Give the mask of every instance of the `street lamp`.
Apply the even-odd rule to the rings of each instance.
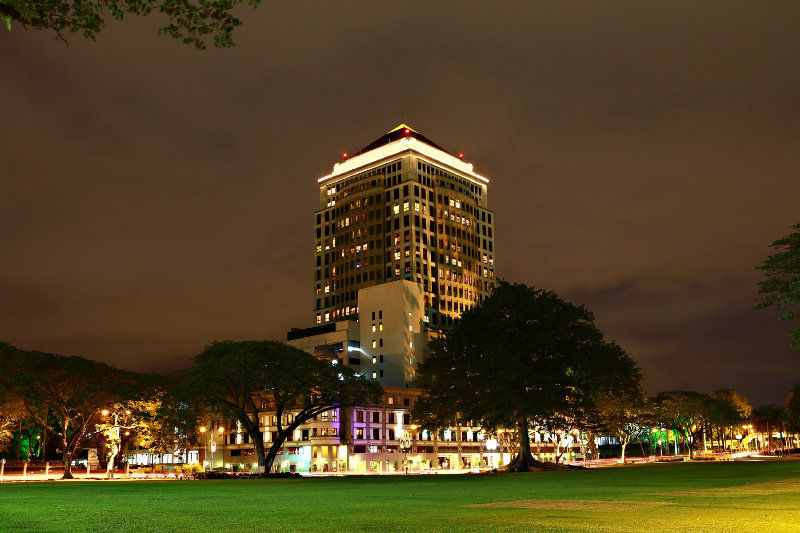
[[[407,455],[411,446],[412,438],[412,432],[406,432],[402,427],[398,429],[398,435],[400,438],[400,444],[401,450],[404,454],[404,473],[408,475],[408,464]],[[417,426],[411,426],[412,429]]]

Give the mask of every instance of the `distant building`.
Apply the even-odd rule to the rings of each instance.
[[[365,288],[398,280],[413,281],[422,287],[425,329],[446,328],[465,310],[480,302],[494,288],[494,217],[488,206],[488,179],[474,172],[473,167],[408,126],[403,123],[357,152],[343,155],[343,160],[335,164],[331,173],[319,178],[320,205],[315,214],[314,247],[314,320],[318,324],[359,318],[359,291]]]
[[[420,285],[406,280],[400,280],[359,289],[357,302],[360,312],[360,320],[342,320],[301,330],[293,330],[287,334],[288,343],[315,355],[352,368],[366,376],[377,380],[384,386],[404,387],[413,381],[416,365],[423,360],[428,338],[425,328],[423,300],[423,293]]]
[[[453,469],[503,465],[511,458],[498,439],[472,424],[435,432],[411,424],[409,412],[421,391],[412,387],[417,365],[423,361],[429,339],[452,326],[454,319],[489,295],[495,286],[494,216],[488,208],[488,179],[475,173],[472,166],[406,125],[400,125],[354,154],[345,154],[330,174],[319,178],[320,206],[315,215],[314,241],[313,326],[288,332],[287,343],[332,363],[347,366],[383,385],[386,394],[380,405],[334,409],[299,427],[284,445],[275,463],[275,469],[293,471],[399,472],[434,468]],[[212,434],[218,444],[214,464],[251,464],[256,459],[247,435],[231,420],[223,432]],[[275,439],[277,427],[276,413],[264,410],[258,413],[267,448]],[[294,414],[285,413],[284,426]]]

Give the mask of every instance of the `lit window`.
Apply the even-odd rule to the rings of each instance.
[[[416,201],[414,203],[414,210],[417,212],[421,211],[420,210],[420,202]]]
[[[374,324],[372,324],[372,332],[375,332],[376,330],[376,325]]]
[[[409,211],[409,203],[407,200],[403,205],[403,211],[405,212]]]
[[[374,340],[372,342],[372,348],[377,348],[377,342],[378,341]],[[374,326],[373,327],[374,329]]]
[[[399,214],[399,208],[400,208],[399,204],[395,204],[393,207],[393,213],[395,214]]]
[[[382,331],[383,331],[383,326],[382,322],[380,323],[379,324],[379,330]]]
[[[377,378],[377,372],[373,372],[372,374],[372,378],[375,379]]]
[[[410,332],[414,330],[412,330],[412,326],[411,324],[407,327],[409,327],[409,330]]]

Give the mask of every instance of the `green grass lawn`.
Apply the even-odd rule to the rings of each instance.
[[[642,531],[783,532],[800,531],[800,461],[664,464],[576,471],[520,474],[400,476],[294,479],[289,480],[7,483],[0,486],[0,531],[245,531],[612,531]]]

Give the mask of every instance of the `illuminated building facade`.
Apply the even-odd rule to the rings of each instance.
[[[406,125],[400,125],[356,153],[343,155],[343,160],[335,164],[331,173],[318,179],[321,205],[315,215],[314,318],[317,324],[359,319],[359,289],[399,280],[407,280],[419,284],[422,288],[425,330],[446,329],[460,313],[482,300],[494,288],[494,215],[488,208],[488,179],[475,173],[472,166]]]

